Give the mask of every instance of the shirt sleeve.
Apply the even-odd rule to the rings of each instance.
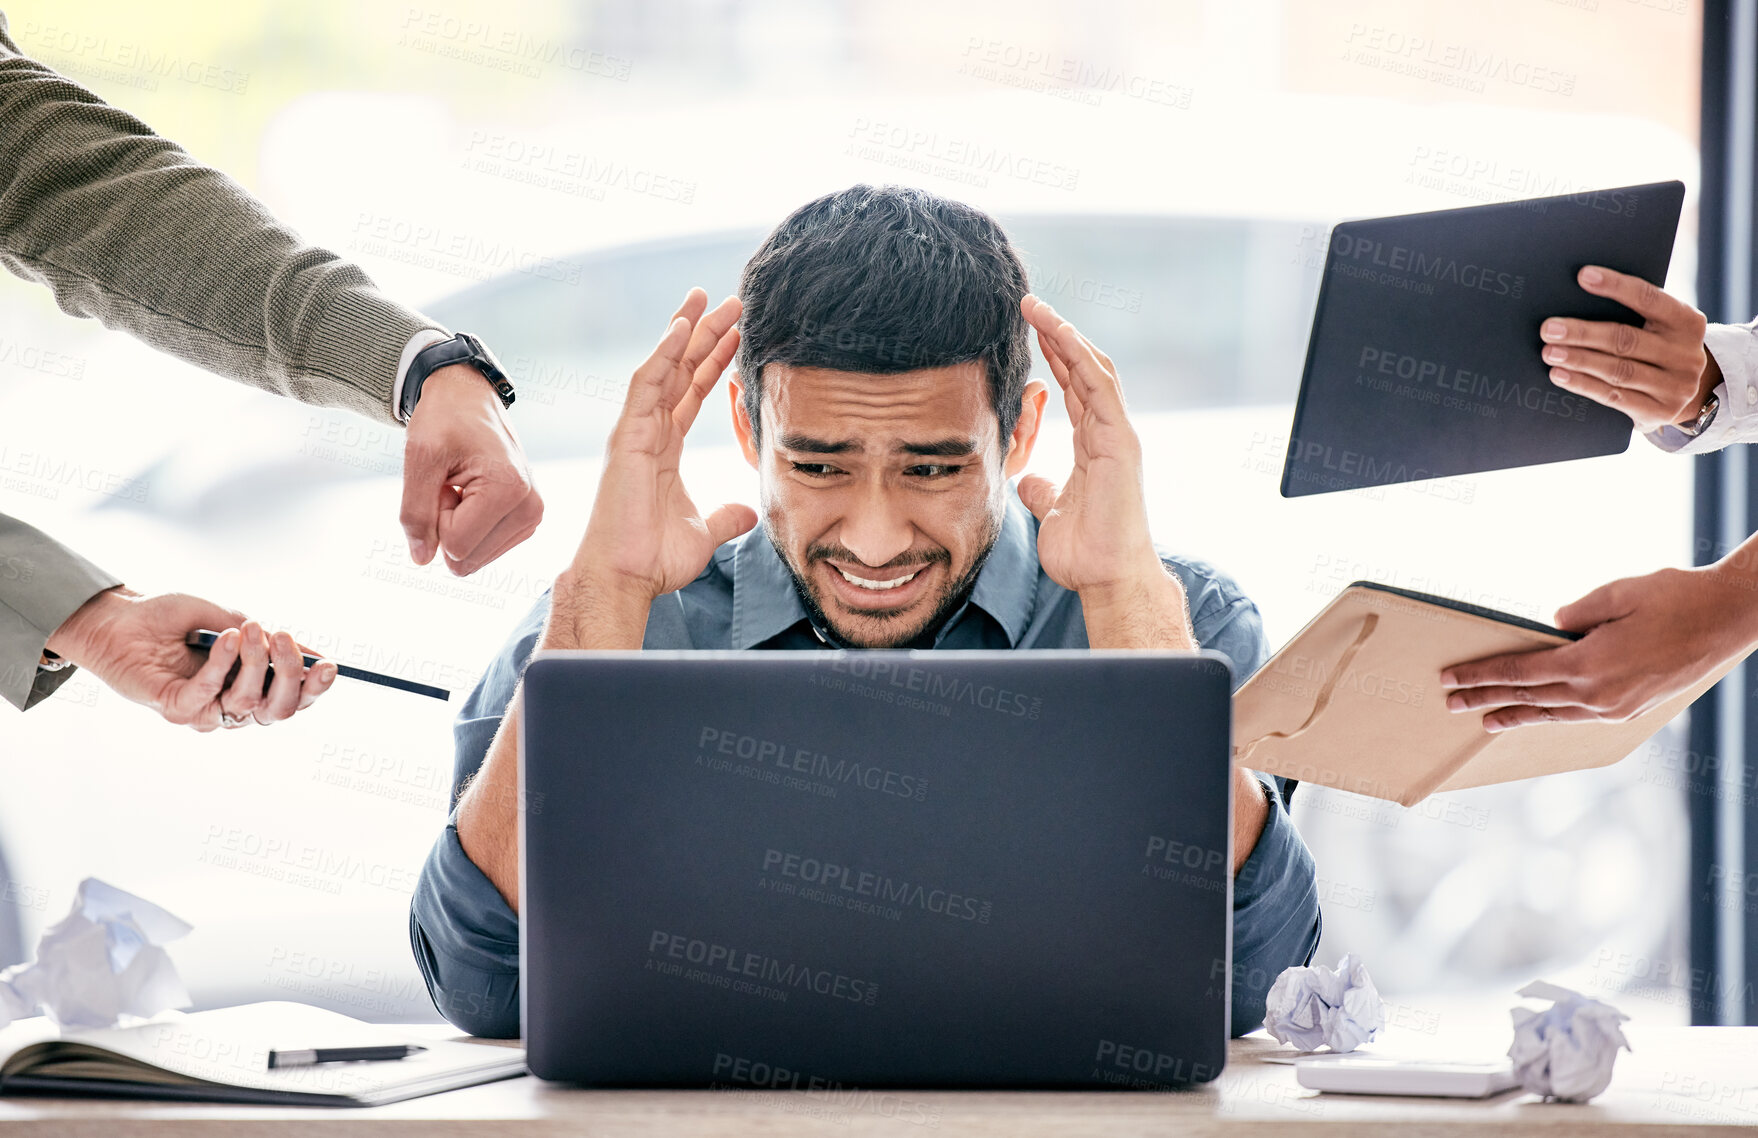
[[[1220,652],[1230,660],[1232,667],[1232,685],[1236,691],[1269,657],[1260,613],[1256,606],[1231,579],[1205,563],[1163,556],[1163,564],[1183,581],[1195,637],[1203,648]]]
[[[446,335],[436,329],[429,328],[416,332],[405,346],[398,360],[390,402],[393,413],[399,420],[406,423],[407,419],[402,414],[403,392],[406,379],[416,356],[428,347],[448,339]]]
[[[1234,879],[1232,972],[1231,979],[1231,1033],[1235,1038],[1258,1028],[1263,1022],[1267,992],[1285,968],[1310,964],[1322,931],[1314,859],[1292,822],[1283,803],[1262,774],[1257,776],[1269,805],[1269,816],[1255,848]]]
[[[1758,320],[1742,325],[1710,324],[1705,334],[1705,348],[1714,358],[1723,375],[1723,382],[1714,389],[1719,405],[1715,417],[1702,434],[1692,437],[1669,425],[1644,435],[1652,444],[1668,452],[1683,454],[1699,454],[1758,439]]]
[[[73,81],[19,53],[0,13],[0,119],[7,133],[0,155],[0,264],[18,276],[47,285],[64,313],[92,318],[207,370],[305,403],[341,407],[394,425],[391,399],[400,352],[416,333],[439,325],[383,296],[360,268],[322,248],[306,245],[240,185]]]
[[[454,726],[455,764],[451,815],[424,864],[411,901],[410,922],[411,948],[435,1006],[450,1023],[475,1036],[512,1039],[520,1034],[519,977],[519,922],[511,907],[461,847],[456,830],[456,802],[463,788],[483,764],[540,636],[550,600],[547,592],[522,622],[466,699]]]
[[[410,922],[411,947],[433,1002],[445,1019],[470,1035],[491,1038],[517,1038],[520,1033],[519,976],[519,926],[517,916],[488,879],[461,849],[454,820],[449,821],[425,862],[411,903]]]

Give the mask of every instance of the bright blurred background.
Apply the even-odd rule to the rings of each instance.
[[[1117,359],[1145,439],[1156,536],[1230,570],[1258,602],[1277,646],[1355,578],[1436,592],[1538,618],[1607,580],[1689,562],[1690,466],[1639,442],[1617,457],[1285,502],[1275,492],[1329,225],[1337,220],[1680,178],[1690,189],[1668,287],[1689,299],[1694,278],[1700,17],[1693,0],[1248,0],[925,2],[918,0],[499,0],[495,3],[0,0],[18,44],[237,178],[308,239],[359,261],[390,294],[488,339],[521,386],[514,412],[549,508],[538,536],[467,581],[411,564],[397,521],[401,434],[343,413],[275,401],[57,312],[46,289],[0,277],[0,508],[47,529],[139,588],[204,594],[286,627],[334,658],[465,691],[577,542],[622,386],[690,285],[724,296],[761,234],[808,198],[858,182],[909,182],[992,210],[1017,234],[1039,290]],[[344,681],[315,710],[271,731],[180,733],[82,677],[26,717],[0,710],[0,844],[11,868],[0,916],[25,946],[64,911],[88,873],[159,901],[197,926],[174,953],[199,1005],[294,997],[374,1020],[435,1018],[407,948],[407,898],[446,811],[452,706]],[[1539,975],[1604,996],[1654,1022],[1687,1022],[1693,992],[1655,977],[1685,977],[1683,738],[1678,726],[1617,767],[1431,799],[1413,810],[1305,787],[1294,812],[1320,866],[1327,962],[1358,952],[1392,1002],[1392,1027],[1427,1036]],[[686,473],[704,496],[754,500],[752,477],[713,413],[704,415]],[[1066,422],[1053,422],[1034,465],[1057,478],[1068,462]]]

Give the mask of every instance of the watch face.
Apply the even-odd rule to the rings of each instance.
[[[492,385],[504,406],[510,407],[514,399],[514,389],[495,356],[481,340],[470,333],[460,332],[457,338],[470,349],[471,354],[466,362],[472,363]]]
[[[504,371],[497,358],[487,347],[478,341],[477,348],[479,358],[493,369],[497,376],[503,375]]]
[[[1698,416],[1691,424],[1677,427],[1682,432],[1691,437],[1699,436],[1706,430],[1717,414],[1719,407],[1719,397],[1713,392],[1706,400]]]

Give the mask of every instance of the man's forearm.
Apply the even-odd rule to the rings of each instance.
[[[519,726],[523,711],[523,685],[520,681],[483,764],[460,798],[456,826],[461,847],[514,910],[518,911],[518,828],[521,815],[517,765]],[[536,650],[639,650],[651,602],[586,581],[569,572],[557,579],[551,598],[551,608]]]
[[[1753,601],[1737,611],[1727,613],[1727,623],[1737,629],[1737,634],[1745,638],[1758,637],[1758,534],[1754,534],[1712,565],[1713,571],[1729,585],[1751,592]]]
[[[1162,569],[1159,574],[1127,585],[1080,594],[1090,647],[1097,649],[1123,649],[1194,650],[1199,647],[1190,622],[1185,594],[1180,582]],[[1232,863],[1235,874],[1244,865],[1259,840],[1269,815],[1260,782],[1244,768],[1234,768],[1234,843]]]
[[[1133,580],[1100,589],[1081,590],[1080,596],[1089,645],[1096,649],[1145,650],[1195,650],[1198,646],[1191,625],[1182,584],[1156,562],[1155,571]]]
[[[523,699],[522,681],[517,687],[482,765],[467,785],[459,801],[456,822],[459,845],[516,913],[519,893],[518,856],[519,797],[518,792],[517,750]]]
[[[642,648],[652,600],[627,586],[570,570],[558,577],[552,595],[550,616],[539,648],[615,651],[634,651]]]

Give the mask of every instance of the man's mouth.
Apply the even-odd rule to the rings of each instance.
[[[841,609],[877,616],[908,610],[920,602],[940,578],[934,571],[940,563],[935,561],[904,567],[874,569],[863,566],[849,567],[824,560],[819,588],[838,601]]]
[[[883,579],[876,579],[855,575],[837,566],[832,566],[848,581],[858,587],[874,591],[882,591],[894,589],[906,584],[921,572],[921,567],[904,575]]]

